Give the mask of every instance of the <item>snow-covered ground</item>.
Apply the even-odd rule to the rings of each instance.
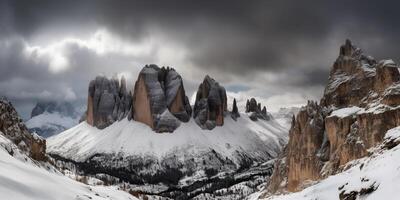
[[[62,200],[103,200],[107,199],[120,200],[131,200],[138,199],[131,195],[116,188],[117,187],[90,186],[73,180],[63,175],[48,164],[40,164],[21,153],[19,153],[17,147],[0,133],[0,199],[25,200],[53,200],[57,199]],[[9,152],[12,152],[13,156],[11,156]]]
[[[288,139],[287,130],[281,126],[274,120],[267,121],[259,120],[255,122],[250,120],[247,114],[242,113],[240,118],[236,121],[232,120],[228,114],[223,125],[212,130],[202,130],[192,119],[187,123],[181,123],[180,127],[172,133],[156,133],[148,126],[140,122],[124,120],[117,122],[102,130],[93,127],[84,122],[58,135],[48,138],[47,142],[48,146],[47,152],[57,154],[69,159],[77,161],[83,161],[93,155],[99,153],[134,155],[149,155],[161,158],[165,155],[174,152],[184,151],[189,154],[195,154],[212,149],[224,156],[235,159],[232,155],[238,151],[246,151],[256,156],[264,156],[266,151],[274,157],[286,143]]]
[[[339,199],[339,194],[343,192],[343,194],[348,194],[352,192],[359,193],[356,199],[369,200],[379,200],[383,199],[388,200],[392,200],[399,199],[400,189],[400,145],[398,145],[393,148],[386,149],[380,146],[370,149],[372,155],[361,159],[355,160],[347,165],[352,166],[347,170],[341,173],[331,176],[326,179],[319,182],[314,185],[307,188],[300,192],[277,196],[267,197],[266,200],[312,200],[316,199],[331,200],[335,200]],[[396,128],[389,130],[385,136],[385,142],[392,141],[400,142],[400,127],[396,127]],[[252,199],[258,199],[261,193],[252,195]]]

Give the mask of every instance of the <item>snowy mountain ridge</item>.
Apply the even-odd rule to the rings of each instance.
[[[32,133],[34,132],[41,136],[46,138],[59,133],[78,124],[81,116],[80,112],[75,107],[75,106],[68,102],[57,102],[52,101],[48,102],[38,102],[32,111],[30,119],[26,121],[26,125]]]
[[[158,189],[141,189],[149,193],[162,193],[168,188],[162,185],[174,185],[179,188],[185,188],[197,182],[207,181],[210,176],[218,175],[222,179],[236,174],[239,169],[250,169],[264,163],[277,156],[288,139],[286,129],[273,120],[267,121],[262,120],[252,121],[246,113],[241,113],[241,117],[235,121],[229,117],[226,118],[224,126],[215,128],[211,131],[201,129],[192,119],[187,123],[182,123],[180,127],[172,133],[168,134],[155,133],[151,128],[139,122],[124,120],[114,123],[104,129],[93,127],[84,122],[58,135],[48,138],[48,153],[54,156],[61,157],[77,164],[78,168],[88,173],[101,173],[110,168],[117,168],[119,172],[130,173],[132,177],[119,176],[117,172],[112,173],[124,181],[134,183],[132,187],[140,190],[140,181],[149,184]],[[255,175],[267,173],[272,168],[271,164],[254,171]],[[164,178],[156,181],[158,174],[164,174],[169,177],[174,170],[174,178],[170,181]],[[85,169],[84,163],[88,163],[92,166],[102,165],[102,167],[92,171]],[[134,160],[135,168],[129,167]]]

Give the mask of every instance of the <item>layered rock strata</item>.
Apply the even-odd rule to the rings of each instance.
[[[194,107],[194,118],[196,122],[201,128],[211,130],[217,126],[222,126],[224,123],[224,117],[227,110],[227,99],[226,92],[225,88],[219,85],[214,79],[207,75],[199,86],[196,96],[196,99]]]
[[[127,91],[126,85],[126,81],[123,76],[119,82],[118,77],[113,77],[111,80],[103,76],[99,76],[90,82],[88,92],[88,99],[86,115],[83,119],[86,119],[87,123],[100,129],[102,129],[110,125],[114,122],[122,119],[126,117],[131,114],[132,98],[132,93]]]
[[[36,160],[41,161],[47,161],[46,152],[46,140],[45,140],[38,136],[30,133],[25,125],[22,121],[17,112],[9,101],[5,99],[0,99],[0,132],[2,132],[6,138],[10,139],[14,143],[23,151],[28,153],[30,157]]]
[[[181,121],[186,123],[190,119],[192,110],[188,98],[185,93],[182,78],[173,68],[165,67],[160,68],[156,65],[146,65],[141,71],[135,84],[133,100],[133,116],[134,120],[147,124],[150,127],[157,132],[173,132],[179,125]]]
[[[400,125],[400,75],[398,66],[391,60],[383,60],[378,62],[370,56],[365,56],[361,50],[353,45],[348,39],[340,49],[338,57],[333,65],[324,94],[319,104],[313,102],[302,108],[294,120],[289,133],[290,139],[285,151],[275,165],[275,170],[268,187],[268,191],[273,193],[285,191],[297,191],[307,186],[308,182],[316,181],[341,171],[346,163],[368,155],[368,149],[381,143],[387,130]]]

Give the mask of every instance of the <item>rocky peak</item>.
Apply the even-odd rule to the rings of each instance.
[[[141,71],[135,84],[133,100],[133,112],[134,110],[133,118],[137,121],[147,124],[157,132],[173,132],[179,125],[181,121],[185,122],[189,121],[192,111],[184,89],[182,78],[173,68],[165,67],[160,68],[156,65],[152,64],[153,65],[146,65]]]
[[[271,117],[267,114],[267,110],[265,106],[261,110],[261,103],[257,103],[256,99],[254,98],[249,99],[251,100],[247,100],[246,105],[246,107],[245,112],[248,113],[250,112],[250,119],[254,121],[259,120],[257,119],[269,120],[270,118]]]
[[[74,106],[69,102],[65,102],[47,101],[39,101],[41,102],[37,102],[37,103],[31,112],[31,118],[32,118],[38,115],[45,113],[45,112],[50,113],[59,113],[64,116],[75,117],[79,116],[78,115],[78,112],[76,111]]]
[[[234,118],[235,122],[240,116],[237,105],[235,97],[233,101],[231,116],[233,120]]]
[[[203,81],[199,86],[196,96],[196,99],[194,107],[194,118],[196,122],[201,128],[210,130],[217,126],[222,126],[224,123],[224,115],[227,110],[227,100],[226,91],[224,87],[220,86],[218,82],[209,76],[207,74]]]
[[[319,104],[309,101],[307,106],[303,107],[293,120],[289,135],[289,142],[280,158],[276,163],[274,172],[267,190],[274,193],[284,190],[297,191],[307,186],[310,181],[316,181],[339,172],[348,162],[368,155],[368,149],[377,145],[382,142],[386,131],[400,125],[400,87],[398,66],[391,60],[384,60],[377,63],[371,56],[365,56],[360,49],[352,45],[347,39],[345,44],[341,46],[338,58],[334,62],[324,94]]]
[[[378,62],[370,56],[365,56],[360,49],[351,44],[350,40],[346,40],[345,44],[341,46],[339,55],[335,62],[331,71],[327,87],[325,89],[321,104],[325,106],[344,107],[352,105],[354,106],[365,107],[373,102],[378,103],[391,104],[393,100],[384,100],[389,99],[397,98],[398,94],[396,92],[388,94],[386,90],[391,86],[399,81],[400,77],[399,71],[396,64],[391,60],[383,60]]]
[[[98,76],[90,82],[88,92],[88,101],[86,114],[85,118],[87,122],[91,125],[96,127],[102,129],[110,125],[114,122],[122,119],[128,116],[131,109],[132,95],[126,91],[126,82],[124,77],[122,77],[121,82],[115,77],[109,79],[104,76]]]
[[[15,109],[9,101],[3,98],[0,101],[0,133],[4,134],[5,137],[9,139],[19,147],[23,151],[29,154],[30,157],[36,160],[45,161],[47,158],[45,154],[46,152],[46,140],[45,140],[38,136],[30,133]]]
[[[384,135],[387,130],[400,125],[400,110],[398,106],[400,101],[399,67],[391,60],[385,60],[377,62],[370,56],[365,56],[360,49],[352,45],[349,39],[340,48],[339,55],[332,68],[324,94],[319,104],[309,101],[307,106],[303,107],[292,122],[292,126],[289,132],[289,142],[280,158],[276,163],[274,172],[269,185],[269,191],[274,193],[284,190],[297,191],[307,186],[310,181],[316,181],[341,171],[344,165],[350,161],[367,155],[368,149],[382,142]]]

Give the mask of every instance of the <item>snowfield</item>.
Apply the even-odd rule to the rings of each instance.
[[[349,163],[350,168],[344,172],[331,176],[326,179],[319,182],[314,185],[307,188],[300,192],[277,196],[273,196],[265,198],[267,200],[313,200],[317,199],[326,200],[335,200],[339,199],[339,194],[343,192],[343,194],[348,194],[353,191],[353,192],[364,193],[358,195],[357,199],[368,200],[379,200],[383,199],[388,200],[392,200],[399,199],[398,195],[400,194],[400,144],[391,149],[384,149],[383,145],[370,149],[372,154],[371,156],[356,160]],[[400,127],[396,127],[396,128],[389,130],[385,136],[385,142],[394,141],[400,141]],[[254,199],[258,199],[261,194],[256,194],[251,197]]]
[[[149,155],[154,156],[160,159],[165,155],[175,152],[185,152],[184,155],[191,154],[197,154],[212,149],[224,156],[235,159],[233,155],[237,151],[244,151],[252,154],[256,157],[268,156],[267,153],[274,157],[280,152],[282,146],[286,144],[288,139],[287,130],[281,126],[274,120],[267,121],[259,120],[255,122],[250,120],[247,114],[241,113],[241,117],[235,122],[228,114],[225,118],[224,126],[210,130],[202,130],[192,119],[187,123],[181,123],[180,127],[172,133],[156,133],[149,127],[142,123],[125,119],[119,122],[117,122],[102,130],[83,122],[78,125],[55,136],[48,138],[47,143],[48,147],[47,151],[52,154],[56,154],[75,161],[81,162],[96,154],[122,154],[127,156],[132,155]]]
[[[115,187],[93,186],[86,185],[68,178],[56,170],[48,164],[42,163],[40,164],[21,153],[19,153],[17,148],[13,143],[3,136],[0,131],[0,199],[19,200],[90,200],[88,199],[97,200],[133,200],[137,199],[129,194],[120,190]],[[14,157],[9,154],[11,151]]]

